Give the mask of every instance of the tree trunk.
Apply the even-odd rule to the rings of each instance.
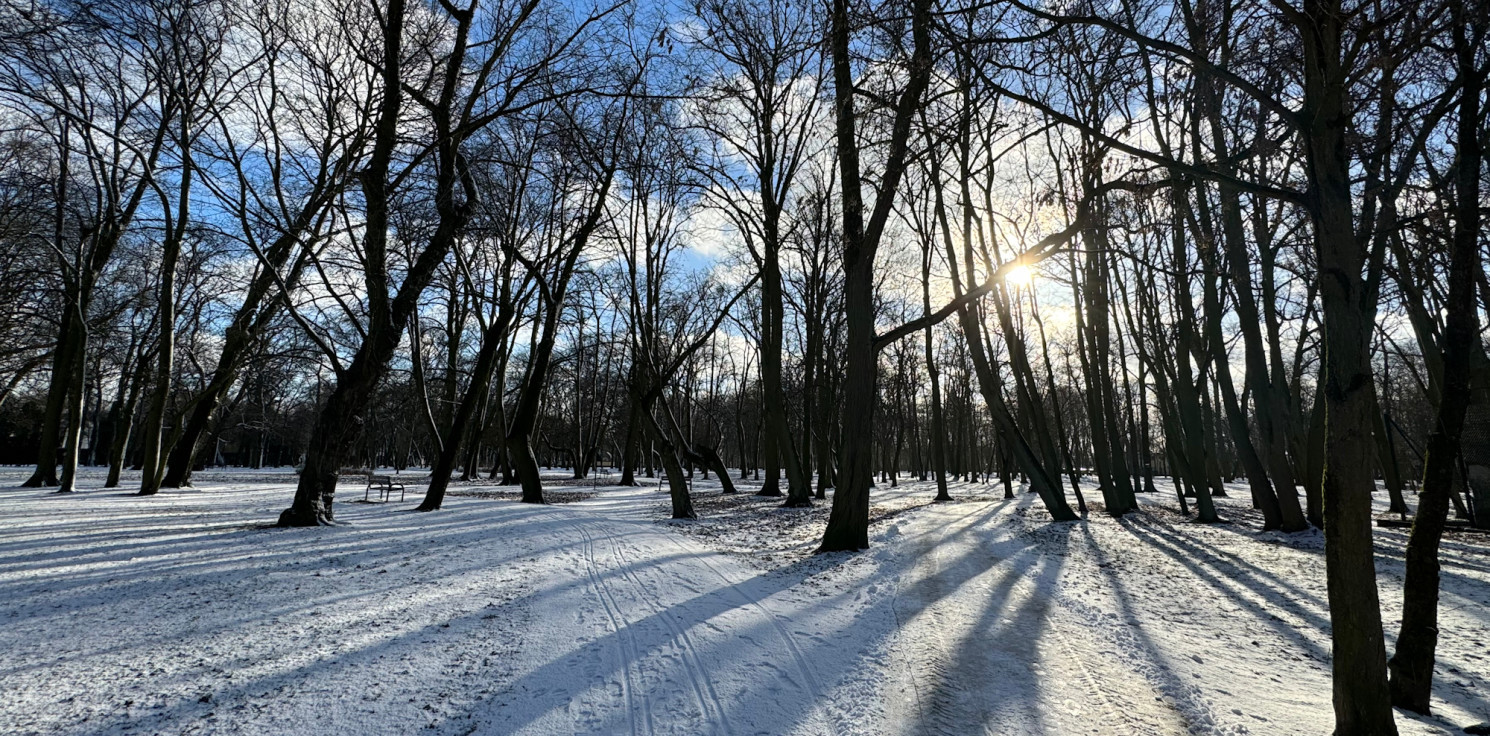
[[[177,220],[165,239],[161,269],[157,320],[159,331],[153,393],[142,429],[144,436],[144,461],[140,488],[137,495],[147,496],[156,494],[160,489],[168,447],[163,447],[164,424],[172,386],[175,346],[175,306],[176,272],[188,209],[191,168],[188,164],[182,172],[181,199]]]
[[[1389,663],[1392,704],[1425,715],[1429,713],[1438,628],[1437,611],[1439,592],[1439,546],[1446,519],[1468,404],[1471,400],[1471,375],[1474,356],[1481,349],[1473,279],[1480,268],[1480,178],[1483,158],[1479,139],[1480,99],[1485,82],[1477,67],[1476,50],[1485,35],[1483,18],[1470,22],[1461,6],[1453,10],[1453,34],[1461,81],[1455,177],[1455,223],[1449,265],[1446,327],[1443,338],[1443,387],[1433,430],[1430,435],[1419,504],[1406,549],[1402,620],[1394,654]],[[1472,23],[1472,39],[1465,26]]]
[[[105,488],[112,488],[118,486],[133,428],[134,416],[144,384],[148,377],[147,361],[148,350],[141,350],[136,366],[129,376],[127,395],[123,400],[120,410],[114,420],[108,457],[109,468]]]
[[[48,487],[58,485],[57,469],[58,459],[57,451],[62,438],[62,425],[64,408],[69,387],[76,346],[74,334],[82,328],[74,322],[74,308],[63,308],[60,322],[57,345],[53,352],[47,400],[44,409],[42,426],[38,444],[37,465],[31,476],[22,483],[22,487]],[[64,299],[71,303],[78,298],[75,285],[69,280]]]
[[[829,36],[835,96],[835,137],[842,196],[844,295],[847,326],[844,351],[845,365],[842,395],[841,477],[837,483],[830,516],[819,551],[860,550],[868,547],[869,490],[872,485],[873,412],[876,396],[877,353],[875,344],[874,259],[905,168],[912,120],[921,105],[921,97],[929,82],[932,67],[931,48],[932,3],[928,0],[914,0],[911,12],[913,45],[908,81],[897,102],[887,159],[883,162],[880,192],[869,220],[865,223],[854,98],[855,90],[851,51],[849,0],[833,0]]]
[[[389,229],[389,170],[397,140],[402,99],[400,68],[405,3],[401,0],[388,0],[384,10],[384,33],[380,77],[382,97],[369,162],[359,176],[365,203],[365,230],[362,246],[369,319],[363,343],[348,366],[337,375],[338,380],[313,428],[293,504],[278,517],[280,526],[308,526],[334,523],[333,501],[339,468],[363,434],[363,415],[415,311],[421,294],[432,280],[470,216],[475,197],[474,182],[467,177],[458,149],[460,139],[448,131],[448,116],[437,114],[439,176],[436,186],[439,221],[428,242],[409,267],[391,302],[387,277],[387,236]],[[466,203],[457,205],[454,191],[457,177],[466,189]]]
[[[1376,442],[1378,465],[1382,472],[1383,481],[1389,496],[1389,512],[1401,514],[1409,513],[1405,498],[1403,478],[1397,460],[1394,444],[1385,420],[1385,415],[1382,409],[1379,396],[1373,389],[1373,436]]]
[[[65,430],[61,473],[58,493],[74,492],[80,450],[82,415],[86,377],[87,329],[73,331],[75,356],[71,363],[71,372],[64,410]],[[74,317],[81,326],[86,309],[86,304],[80,306],[80,313]]]
[[[876,358],[873,343],[874,312],[872,254],[865,254],[861,248],[849,246],[845,256],[845,303],[848,325],[845,341],[846,368],[842,384],[842,455],[840,466],[841,477],[836,485],[829,522],[819,551],[860,550],[868,548],[869,490],[872,484],[873,409],[877,400],[875,388]],[[846,4],[848,0],[835,0],[835,8]]]
[[[367,340],[352,362],[340,375],[313,429],[292,506],[280,514],[279,526],[310,526],[334,524],[333,502],[339,470],[363,434],[364,413],[404,331],[400,325],[385,325],[381,331],[368,331]]]
[[[930,459],[937,490],[935,501],[952,501],[948,488],[946,473],[946,437],[940,383],[940,372],[936,362],[933,346],[932,327],[928,326],[924,332],[924,353],[930,388],[931,413],[930,442]],[[929,278],[930,252],[923,259],[923,314],[930,314]]]
[[[503,297],[499,311],[482,335],[482,341],[472,373],[472,379],[458,406],[445,433],[446,442],[440,448],[432,467],[431,478],[425,497],[416,511],[432,511],[440,509],[464,438],[471,433],[470,424],[480,407],[487,402],[493,373],[498,361],[498,353],[506,344],[506,334],[513,315],[507,300]],[[479,437],[471,437],[470,443],[477,446]],[[468,473],[474,458],[467,465]]]
[[[1374,561],[1371,506],[1372,472],[1370,339],[1374,320],[1374,305],[1368,303],[1362,273],[1368,253],[1355,232],[1351,188],[1351,169],[1346,138],[1347,103],[1345,97],[1347,71],[1341,60],[1345,15],[1337,0],[1303,0],[1301,28],[1305,52],[1303,120],[1309,121],[1304,134],[1310,189],[1307,203],[1314,229],[1323,316],[1326,377],[1321,389],[1326,406],[1325,461],[1322,494],[1328,598],[1333,642],[1333,682],[1336,735],[1365,736],[1397,733],[1391,704]]]
[[[1316,528],[1323,528],[1325,523],[1323,512],[1323,486],[1325,467],[1325,424],[1326,404],[1323,390],[1327,369],[1326,361],[1321,357],[1316,392],[1310,414],[1309,428],[1305,438],[1307,456],[1305,484],[1306,517]]]
[[[626,486],[639,486],[635,479],[636,456],[639,442],[640,424],[639,410],[633,398],[628,415],[627,424],[622,449],[622,467],[619,485]]]
[[[1177,334],[1172,354],[1176,371],[1172,384],[1179,427],[1183,441],[1182,446],[1173,448],[1172,453],[1183,460],[1179,465],[1187,483],[1195,490],[1198,522],[1211,523],[1219,520],[1205,477],[1207,459],[1203,439],[1206,435],[1199,388],[1190,362],[1195,351],[1194,305],[1189,282],[1189,265],[1182,228],[1176,222],[1172,228],[1172,266],[1175,270],[1174,283],[1174,306],[1177,317]],[[1175,212],[1188,212],[1188,204],[1183,187],[1172,187],[1172,202]]]
[[[761,371],[763,392],[763,412],[768,442],[776,447],[773,456],[784,471],[788,486],[785,507],[811,507],[811,489],[792,440],[786,409],[786,400],[782,380],[782,361],[784,310],[778,254],[779,244],[768,216],[768,232],[761,278],[763,315],[762,328]],[[762,495],[780,495],[773,473],[768,473],[767,486],[776,493]]]
[[[695,519],[697,515],[693,507],[687,480],[676,450],[676,446],[668,439],[663,429],[658,423],[651,406],[652,400],[647,400],[644,406],[644,425],[648,430],[659,449],[659,455],[668,484],[673,519]]]

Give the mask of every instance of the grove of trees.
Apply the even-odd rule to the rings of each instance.
[[[35,467],[26,485],[75,491],[79,466],[107,466],[109,487],[137,468],[141,496],[184,486],[205,465],[296,466],[299,486],[278,521],[285,526],[335,524],[337,475],[350,468],[432,468],[420,511],[438,511],[453,479],[517,485],[525,502],[544,503],[542,467],[666,480],[675,519],[695,517],[688,480],[697,473],[802,507],[832,500],[822,552],[868,548],[871,488],[914,476],[950,500],[949,479],[1033,492],[1053,524],[1139,511],[1139,496],[1172,487],[1167,503],[1201,523],[1222,521],[1226,480],[1241,479],[1266,530],[1324,530],[1338,735],[1395,733],[1393,705],[1426,714],[1433,682],[1440,537],[1460,519],[1490,527],[1490,382],[1485,165],[1490,8],[1483,0],[995,0],[598,0],[8,0],[0,18],[0,462]],[[1412,520],[1400,631],[1384,631],[1373,556],[1374,492]]]

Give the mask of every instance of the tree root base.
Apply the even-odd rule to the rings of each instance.
[[[275,526],[290,528],[298,528],[336,525],[334,521],[319,514],[302,512],[292,507],[283,511]]]

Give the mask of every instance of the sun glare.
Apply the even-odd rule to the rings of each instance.
[[[1026,265],[1017,265],[1007,272],[1004,279],[1007,284],[1018,287],[1026,287],[1032,284],[1035,274],[1033,269]]]

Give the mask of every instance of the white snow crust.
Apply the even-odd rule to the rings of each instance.
[[[674,521],[654,479],[634,489],[552,477],[549,506],[518,504],[507,487],[455,483],[442,512],[411,513],[423,491],[420,472],[405,472],[412,492],[406,503],[362,504],[360,486],[342,489],[335,528],[279,529],[268,527],[291,499],[295,476],[287,471],[203,471],[194,488],[141,499],[122,489],[102,489],[103,476],[86,470],[78,494],[16,488],[27,472],[5,467],[0,477],[0,733],[9,734],[1037,734],[1327,734],[1331,729],[1330,652],[1321,535],[1264,533],[1239,484],[1219,503],[1227,524],[1198,526],[1178,515],[1170,486],[1140,497],[1146,512],[1115,520],[1095,511],[1083,522],[1052,525],[1032,493],[1005,500],[998,484],[952,484],[953,503],[932,504],[933,485],[906,481],[874,489],[870,551],[811,555],[829,508],[783,509],[745,482],[738,496],[722,496],[717,482],[694,480],[697,521]],[[1490,717],[1490,535],[1445,537],[1434,718],[1397,714],[1403,735],[1452,733]],[[1405,529],[1376,529],[1377,566],[1388,645],[1397,635]]]

